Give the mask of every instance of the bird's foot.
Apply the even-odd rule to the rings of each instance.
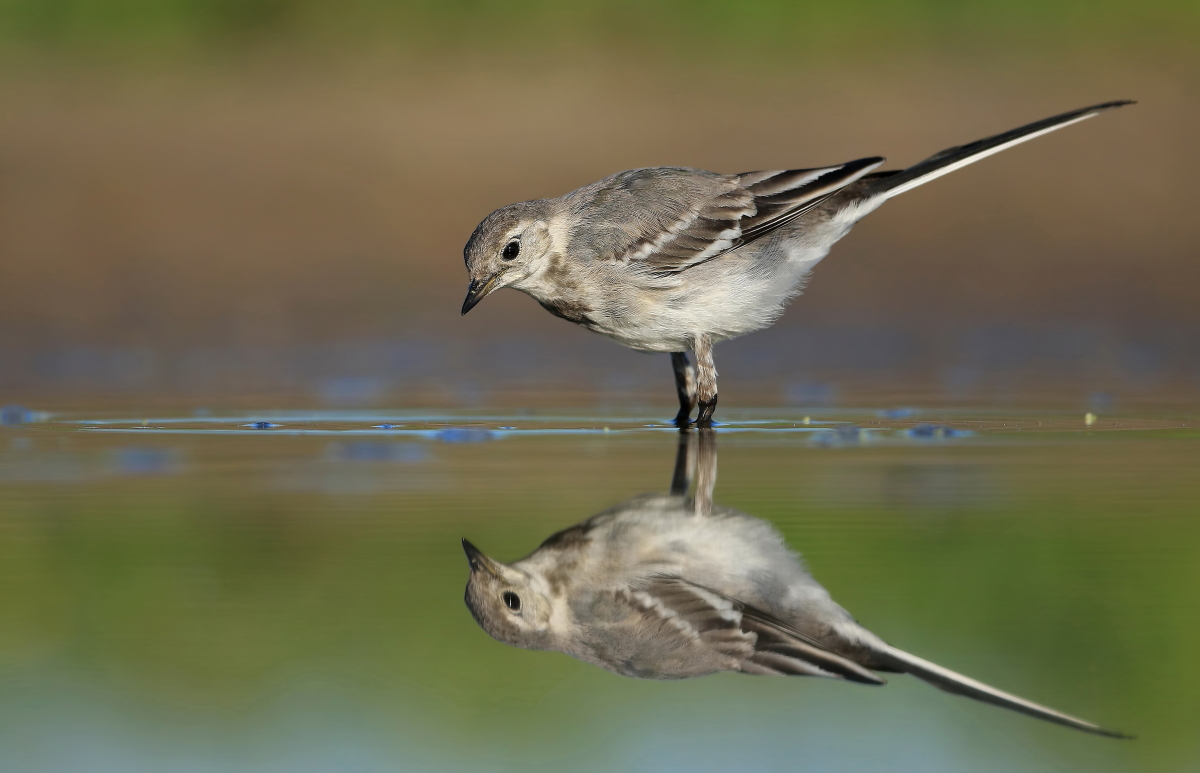
[[[699,429],[711,429],[714,425],[712,418],[714,412],[717,404],[717,395],[714,394],[711,400],[706,401],[704,400],[699,400],[699,409],[696,421],[691,425]]]
[[[694,399],[686,403],[681,401],[680,408],[677,414],[673,420],[673,424],[681,431],[685,431],[691,427],[690,417],[692,412],[696,406]]]

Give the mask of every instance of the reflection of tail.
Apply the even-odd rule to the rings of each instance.
[[[871,183],[866,192],[868,197],[879,196],[890,198],[986,157],[1039,136],[1091,117],[1101,112],[1132,103],[1131,101],[1114,101],[1073,111],[1049,118],[991,137],[965,145],[949,148],[902,171],[878,173],[867,178]]]
[[[1133,736],[1110,730],[1040,705],[1002,691],[892,647],[888,647],[883,653],[888,661],[887,665],[915,676],[943,690],[1009,709],[1051,722],[1088,732],[1115,738],[1132,738]]]

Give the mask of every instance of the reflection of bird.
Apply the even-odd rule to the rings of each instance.
[[[905,170],[876,172],[884,158],[872,157],[823,168],[723,175],[694,169],[665,167],[625,171],[557,198],[513,204],[493,212],[476,229],[463,252],[471,281],[461,313],[465,314],[491,291],[507,286],[526,292],[552,313],[639,350],[671,353],[680,405],[675,424],[683,427],[699,402],[698,426],[709,426],[718,399],[712,344],[769,326],[779,317],[787,301],[801,290],[805,276],[858,221],[889,198],[1006,148],[1129,102],[1112,102],[1070,112],[960,147],[949,148]],[[695,351],[695,367],[688,360],[687,351]]]
[[[715,478],[715,449],[702,440],[700,478],[694,499],[684,498],[688,487],[687,462],[677,465],[672,495],[639,497],[549,537],[533,554],[509,566],[493,560],[463,540],[471,568],[465,599],[476,621],[495,639],[522,648],[556,650],[622,675],[656,679],[680,679],[724,671],[772,675],[816,675],[870,684],[885,683],[872,671],[907,672],[943,689],[1081,730],[1116,737],[1120,734],[1011,695],[896,649],[858,624],[808,573],[774,527],[760,519],[711,503],[711,488]]]

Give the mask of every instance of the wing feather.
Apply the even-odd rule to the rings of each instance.
[[[623,593],[640,611],[658,634],[674,637],[680,650],[699,646],[728,660],[733,668],[747,673],[824,676],[871,684],[883,684],[884,680],[849,658],[831,651],[811,637],[764,611],[714,590],[676,577],[656,576],[635,588]]]
[[[640,266],[658,275],[682,271],[735,250],[790,223],[835,192],[861,178],[882,163],[882,158],[868,158],[824,168],[751,172],[738,175],[721,175],[690,169],[668,167],[632,170],[615,175],[569,195],[568,202],[584,226],[585,238],[572,238],[572,247],[599,260],[614,260]]]

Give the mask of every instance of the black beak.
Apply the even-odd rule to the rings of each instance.
[[[465,315],[487,295],[491,292],[499,276],[498,274],[484,281],[472,280],[469,285],[467,294],[462,307],[461,314]]]
[[[496,573],[492,566],[490,559],[481,551],[466,539],[462,538],[462,545],[469,562],[472,571],[484,571],[489,573],[495,575]]]

